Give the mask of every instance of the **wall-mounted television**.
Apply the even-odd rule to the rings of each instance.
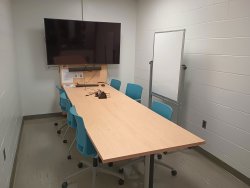
[[[97,22],[83,21],[52,19],[44,18],[45,32],[46,43],[47,59],[47,65],[55,65],[98,64],[120,64],[120,47],[121,27],[121,23]]]

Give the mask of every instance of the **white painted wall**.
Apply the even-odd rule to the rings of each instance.
[[[52,69],[48,69],[46,65],[46,56],[44,38],[44,33],[43,18],[49,18],[68,19],[81,20],[82,16],[80,0],[23,0],[13,0],[13,7],[15,35],[17,50],[17,55],[20,73],[21,98],[23,115],[46,114],[60,111],[58,104],[58,96],[55,87],[59,82],[59,75],[58,70]],[[126,82],[134,82],[135,47],[136,27],[136,8],[134,0],[84,0],[83,9],[84,7],[84,20],[119,22],[123,23],[122,24],[121,63],[122,64],[109,66],[109,77],[120,78],[123,84],[122,90],[123,89]]]
[[[249,124],[250,120],[250,25],[250,0],[138,0],[136,59],[135,68],[135,81],[144,86],[143,104],[147,104],[148,98],[148,91],[149,69],[148,62],[152,59],[153,51],[153,32],[160,31],[187,28],[184,61],[188,66],[188,70],[186,71],[183,116],[183,126],[189,130],[205,139],[206,143],[203,148],[250,178],[250,128]],[[207,130],[201,128],[202,120],[207,120]]]
[[[13,31],[11,11],[10,0],[0,0],[0,24],[1,22],[0,31],[0,66],[1,64],[0,73],[0,187],[5,188],[9,187],[9,185],[16,149],[17,143],[21,125],[21,113],[19,93],[17,75],[17,63],[16,63],[14,46],[13,37]],[[4,162],[3,153],[4,147],[6,152],[6,159]]]
[[[122,23],[121,34],[121,44],[120,65],[109,65],[109,79],[115,78],[119,78],[122,82],[121,91],[125,92],[126,84],[129,82],[134,82],[135,55],[136,31],[136,0],[83,0],[84,4],[83,6],[84,12],[83,16],[85,21],[86,20],[99,21],[118,22]]]
[[[147,105],[148,97],[148,89],[149,69],[148,62],[152,59],[153,47],[153,32],[158,31],[187,28],[184,62],[188,65],[185,82],[185,102],[183,110],[183,126],[207,140],[207,144],[202,147],[249,177],[250,173],[250,165],[249,161],[250,155],[250,130],[249,126],[250,118],[250,91],[249,87],[250,77],[250,14],[249,10],[250,1],[246,0],[137,0],[138,4],[133,0],[83,0],[84,20],[122,22],[121,64],[109,66],[109,76],[121,79],[123,83],[122,90],[124,90],[127,82],[136,82],[144,86],[143,103]],[[59,75],[57,70],[47,69],[46,62],[43,22],[43,17],[81,20],[81,0],[13,0],[13,6],[14,22],[17,56],[20,71],[19,78],[23,114],[28,115],[49,113],[59,111],[57,94],[54,86],[59,83]],[[0,79],[0,97],[1,106],[8,106],[8,101],[17,104],[15,87],[14,77],[9,75],[8,71],[14,69],[13,61],[14,54],[9,55],[1,50],[1,56],[6,56],[9,61],[1,61],[7,67],[0,76],[8,79],[8,83]],[[10,17],[2,19],[6,12],[7,0],[1,0],[0,21],[8,25]],[[7,118],[1,118],[1,125],[16,118],[19,110]],[[200,128],[203,119],[208,121],[207,130]],[[13,40],[8,37],[1,37],[1,44],[12,44],[4,41]],[[1,117],[12,111],[1,108]],[[8,128],[1,126],[0,136],[3,128],[6,133]],[[10,50],[14,47],[6,45]],[[8,36],[9,32],[4,31]]]

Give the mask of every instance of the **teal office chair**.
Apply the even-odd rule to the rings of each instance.
[[[141,98],[143,89],[140,85],[136,84],[128,83],[127,85],[125,94],[129,97],[137,101],[137,102],[141,103]]]
[[[70,114],[70,110],[72,106],[72,105],[69,99],[62,98],[64,99],[61,100],[65,103],[66,103],[67,119],[67,124],[68,126],[63,136],[63,143],[67,143],[68,142],[67,139],[65,139],[68,132],[70,128],[75,129],[76,129],[77,125],[74,115],[73,116],[71,112]],[[71,144],[68,151],[68,157],[67,155],[68,160],[72,159],[70,152],[71,152],[72,148],[76,141],[76,137],[74,137],[74,139]],[[75,111],[75,108],[74,109]]]
[[[68,180],[84,172],[91,170],[92,172],[92,188],[95,188],[95,181],[97,172],[101,172],[103,173],[112,175],[119,178],[119,184],[124,184],[124,176],[121,174],[113,172],[103,167],[99,166],[98,167],[99,159],[97,153],[90,139],[87,134],[84,123],[83,119],[79,116],[78,116],[76,112],[75,107],[71,107],[70,109],[70,113],[74,116],[77,124],[76,133],[76,144],[78,152],[84,157],[89,157],[93,159],[93,164],[90,163],[85,161],[81,162],[87,166],[87,167],[63,179],[66,181],[64,183],[63,181],[62,188],[67,188],[68,184],[67,180]]]
[[[61,101],[61,94],[64,94],[64,97],[68,98],[67,97],[67,96],[64,90],[64,89],[57,85],[56,88],[59,94],[60,98],[59,104],[63,114],[64,113],[67,112],[65,110],[66,108],[65,103],[64,105]],[[58,122],[55,122],[54,125],[57,126],[58,126]],[[66,125],[65,126],[66,122],[65,124],[64,122],[62,127],[64,128]],[[62,131],[58,131],[58,134],[62,133],[60,132]],[[61,130],[61,129],[62,128],[58,129]]]
[[[58,90],[59,94],[61,94],[65,92],[63,88],[62,88],[57,85],[56,88]]]
[[[60,104],[59,102],[62,112],[67,113],[68,109],[69,111],[67,104],[68,99],[67,98],[66,93],[63,91],[60,95]],[[67,122],[66,122],[57,130],[57,134],[61,134],[61,131],[67,126]],[[59,124],[57,123],[54,124],[57,126],[56,124]]]
[[[165,118],[169,120],[173,119],[172,118],[173,110],[169,105],[159,102],[153,101],[151,108],[152,110]],[[171,174],[174,176],[178,175],[177,174],[177,171],[172,167],[160,161],[156,160],[155,163],[159,165],[163,166],[171,170]],[[161,156],[163,155],[159,154],[157,156],[159,160],[163,157]],[[165,151],[164,154],[167,154]]]
[[[159,102],[153,101],[151,108],[152,110],[165,118],[169,120],[173,119],[172,118],[173,111],[171,107],[169,105]]]
[[[121,81],[114,79],[112,79],[110,85],[111,86],[114,88],[119,91],[120,90],[121,82]]]
[[[172,108],[169,105],[162,103],[154,101],[151,106],[151,109],[158,114],[169,120],[171,120],[173,112]],[[167,168],[171,170],[172,177],[177,175],[177,171],[172,167],[158,160],[155,160],[155,164],[157,164]],[[138,159],[132,160],[123,166],[120,167],[119,172],[122,173],[123,173],[123,171],[124,167],[129,166],[130,166],[139,162],[145,161],[144,160],[144,158],[140,158]],[[163,155],[159,154],[157,155],[158,159],[161,159]],[[163,153],[166,154],[166,153],[167,152]]]

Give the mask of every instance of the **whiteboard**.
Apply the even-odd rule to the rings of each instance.
[[[179,87],[181,76],[180,78],[181,70],[181,66],[185,34],[185,30],[179,30],[175,31],[172,31],[155,33],[154,46],[153,68],[152,83],[152,92],[161,96],[165,97],[174,101],[178,102]]]

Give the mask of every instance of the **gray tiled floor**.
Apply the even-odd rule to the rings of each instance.
[[[56,129],[53,124],[59,118],[46,118],[48,119],[30,120],[25,121],[17,160],[16,175],[15,174],[14,188],[59,188],[65,176],[78,170],[76,166],[79,160],[83,159],[74,148],[73,155],[73,159],[69,161],[66,159],[68,144],[63,144],[61,139],[56,133]],[[165,188],[165,187],[180,188],[250,188],[248,186],[200,154],[193,150],[187,150],[165,155],[163,160],[175,167],[179,174],[175,177],[171,177],[169,170],[159,166],[156,166],[155,171],[154,188]],[[143,164],[139,164],[130,168],[126,168],[125,171],[126,176],[125,185],[121,186],[121,188],[143,188]],[[69,188],[87,187],[87,188],[91,187],[91,173],[86,173],[74,178],[70,181]],[[117,179],[108,175],[98,174],[97,179],[97,188],[113,188],[120,187],[117,183]],[[69,133],[69,138],[73,139],[73,130]]]

